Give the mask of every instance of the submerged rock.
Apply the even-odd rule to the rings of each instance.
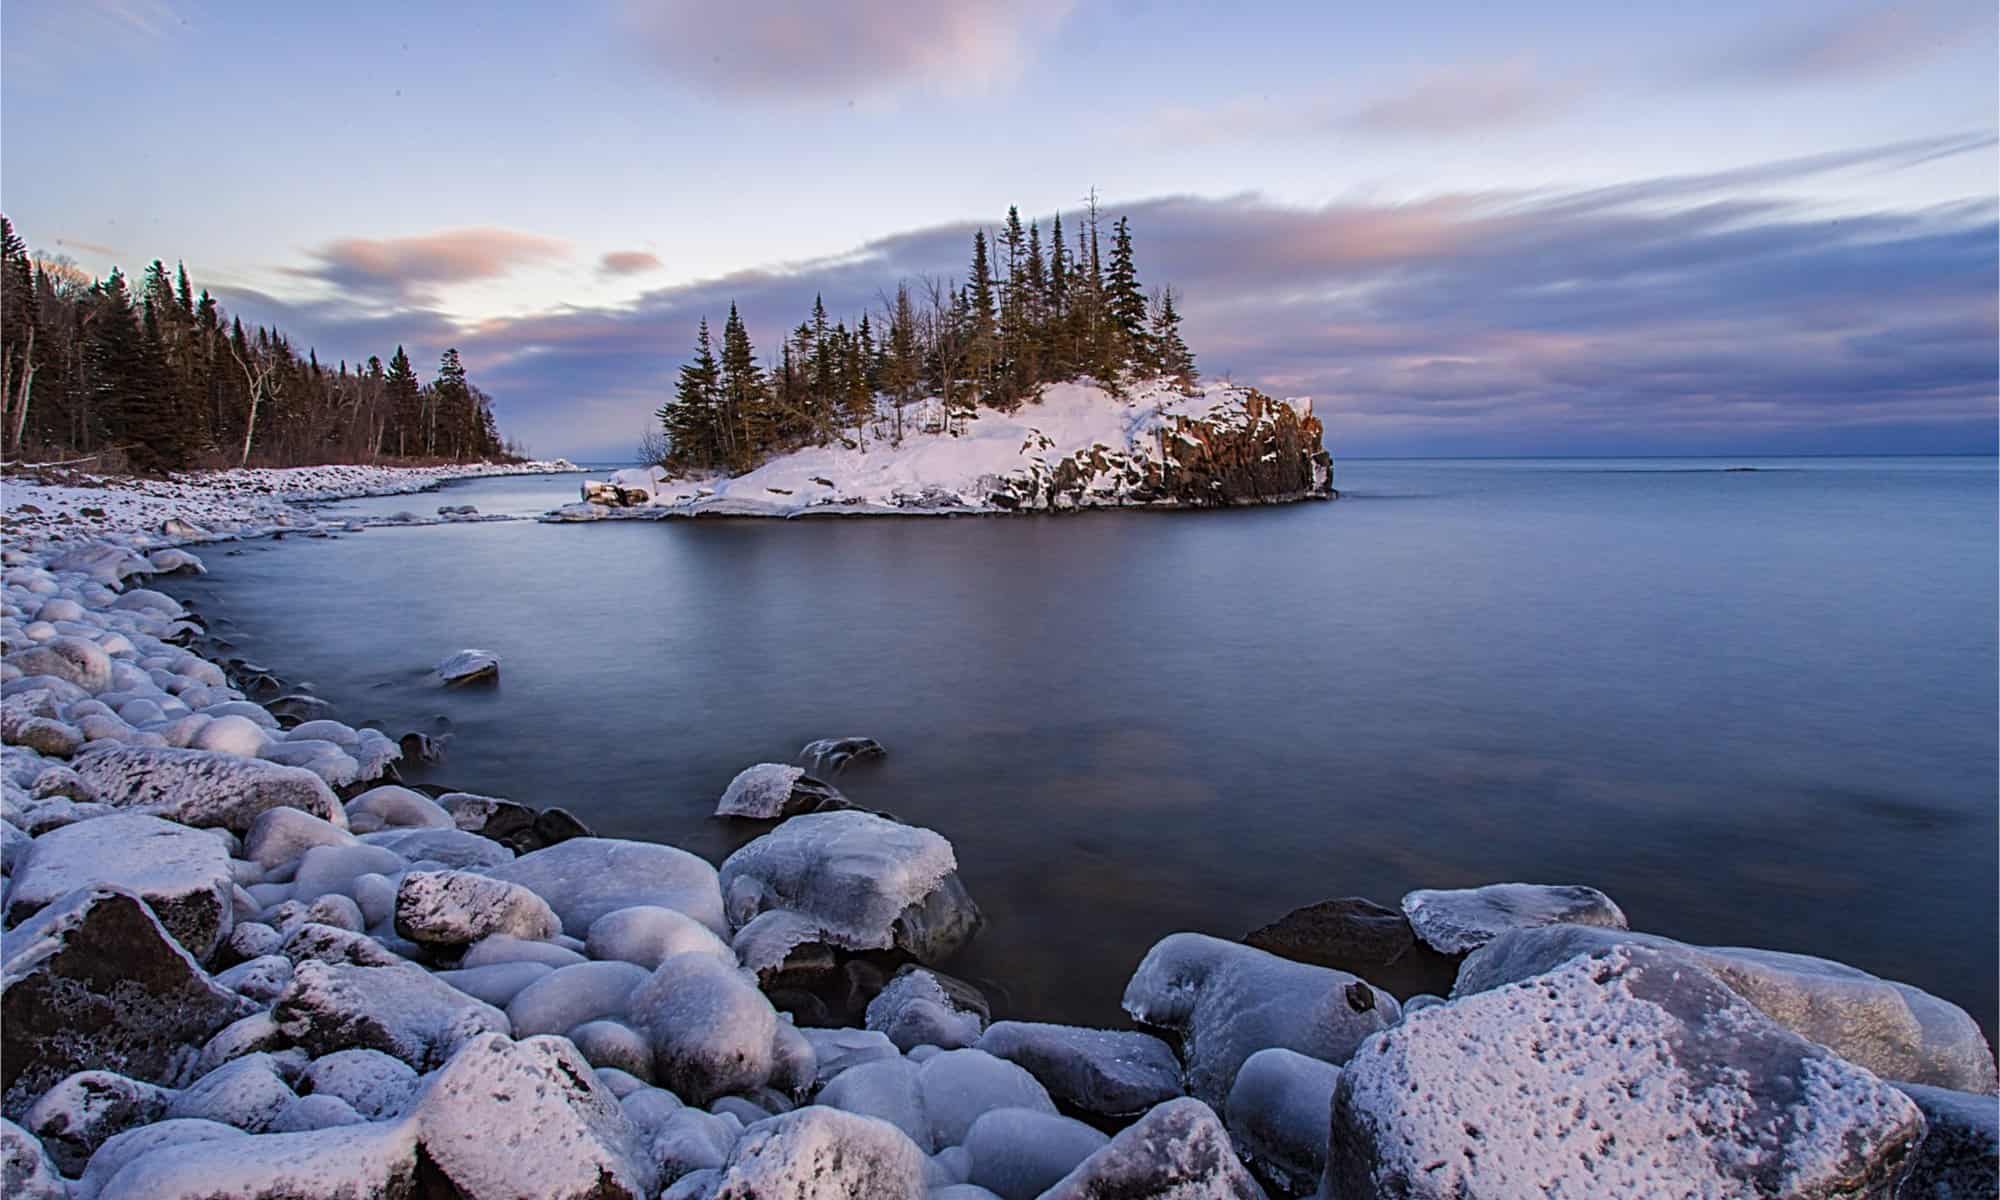
[[[200,961],[208,961],[233,930],[233,879],[227,847],[211,834],[144,814],[120,813],[56,829],[36,838],[6,897],[6,920],[15,924],[76,889],[108,884],[139,895],[178,942]]]
[[[811,761],[815,766],[838,773],[851,763],[859,761],[878,761],[886,756],[886,750],[876,739],[863,737],[846,737],[821,739],[807,743],[800,752],[799,758]]]
[[[476,682],[485,682],[497,679],[499,668],[499,658],[490,651],[467,649],[455,653],[436,664],[436,673],[447,686],[458,686]]]
[[[1266,1200],[1265,1194],[1236,1156],[1225,1127],[1208,1105],[1190,1097],[1161,1103],[1098,1150],[1041,1195],[1040,1200],[1108,1200],[1113,1197],[1139,1197],[1181,1200]]]
[[[1180,1062],[1171,1047],[1156,1037],[1137,1031],[1097,1029],[1020,1021],[999,1021],[987,1029],[975,1047],[1016,1064],[1029,1071],[1059,1102],[1092,1115],[1112,1118],[1133,1116],[1183,1094]]]
[[[278,807],[297,808],[345,828],[346,815],[330,787],[312,771],[218,752],[150,747],[117,747],[87,750],[72,761],[72,768],[99,801],[116,807],[149,813],[191,826],[225,828],[240,835],[247,832],[259,813]]]
[[[1502,934],[1513,930],[1563,924],[1625,929],[1629,926],[1623,911],[1603,892],[1586,886],[1501,883],[1468,889],[1411,891],[1402,899],[1402,908],[1417,937],[1430,947],[1444,954],[1463,954],[1476,949]]]

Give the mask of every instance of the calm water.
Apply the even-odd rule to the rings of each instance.
[[[181,587],[247,655],[396,732],[448,720],[457,737],[432,780],[573,810],[604,834],[671,841],[718,860],[750,834],[707,815],[734,772],[826,735],[874,735],[891,757],[838,779],[853,798],[947,834],[991,925],[954,969],[989,986],[1003,1011],[1062,1020],[1112,1021],[1128,973],[1153,939],[1182,928],[1235,937],[1301,904],[1354,893],[1392,904],[1406,889],[1511,879],[1592,883],[1614,895],[1637,927],[1687,939],[1825,954],[1938,991],[1993,1026],[1996,994],[1996,479],[1990,460],[1354,461],[1340,464],[1341,502],[1251,511],[1040,518],[432,527],[211,549],[208,578]],[[439,502],[533,512],[574,496],[576,477],[467,482],[435,495],[359,502],[343,511],[432,511]],[[437,658],[467,645],[500,653],[504,683],[485,693],[442,693],[424,678]]]

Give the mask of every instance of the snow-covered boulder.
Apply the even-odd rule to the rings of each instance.
[[[297,1132],[333,1128],[366,1123],[366,1119],[343,1099],[329,1095],[298,1096],[269,1122],[266,1131],[276,1133]]]
[[[765,1198],[868,1197],[872,1200],[922,1200],[926,1193],[922,1152],[899,1130],[885,1122],[820,1106],[809,1106],[758,1124],[733,1145],[712,1193],[713,1200],[761,1200]]]
[[[504,1013],[461,992],[414,965],[366,966],[308,960],[297,963],[293,978],[271,1012],[286,1037],[315,1056],[353,1048],[380,1049],[423,1071],[436,1066],[467,1042],[485,1033],[506,1033],[511,1029]]]
[[[103,1184],[96,1200],[241,1200],[283,1197],[390,1197],[414,1194],[417,1174],[416,1144],[409,1129],[400,1125],[367,1123],[299,1132],[269,1133],[237,1139],[217,1138],[181,1141],[136,1156]]]
[[[975,1043],[978,1049],[1021,1066],[1034,1076],[1057,1100],[1078,1110],[1102,1117],[1130,1117],[1183,1094],[1181,1065],[1172,1048],[1157,1038],[1141,1032],[1003,1020],[990,1026]]]
[[[60,828],[36,838],[8,893],[5,912],[8,923],[17,923],[73,891],[102,884],[123,888],[142,897],[167,929],[198,961],[208,961],[233,929],[233,878],[226,846],[207,833],[144,814],[121,813]]]
[[[293,971],[292,961],[281,954],[274,953],[250,959],[215,975],[215,982],[259,1003],[272,1003],[289,982]]]
[[[262,1131],[297,1098],[269,1053],[258,1052],[236,1058],[212,1070],[172,1098],[165,1115],[171,1119],[206,1119],[254,1133]]]
[[[496,933],[532,940],[548,939],[561,932],[561,924],[547,902],[523,885],[465,871],[440,871],[410,871],[402,876],[395,902],[395,928],[401,936],[423,944],[464,946]]]
[[[1499,883],[1475,888],[1443,890],[1422,889],[1410,892],[1401,899],[1402,909],[1417,937],[1433,949],[1446,954],[1466,954],[1510,930],[1568,924],[1625,930],[1629,925],[1623,911],[1604,893],[1588,886]]]
[[[566,934],[584,938],[593,922],[609,912],[637,905],[655,905],[683,912],[723,937],[728,935],[716,869],[698,856],[671,846],[616,839],[578,837],[526,854],[489,872],[493,877],[524,885],[547,901],[561,920]]]
[[[506,1011],[516,1037],[565,1033],[581,1024],[626,1013],[631,993],[652,976],[647,969],[626,962],[608,961],[580,963],[559,968],[525,986],[507,1005]]]
[[[130,1163],[157,1150],[205,1141],[238,1141],[248,1136],[238,1129],[211,1121],[190,1119],[158,1122],[129,1129],[111,1138],[93,1154],[88,1165],[71,1190],[72,1200],[95,1200],[105,1185]]]
[[[968,985],[925,968],[911,967],[902,970],[867,1005],[865,1027],[884,1033],[899,1049],[907,1051],[923,1044],[951,1050],[971,1046],[980,1039],[990,1012],[984,997]]]
[[[453,654],[438,663],[435,669],[438,676],[447,686],[458,686],[497,679],[500,664],[497,656],[488,650],[466,649]]]
[[[1917,1104],[1926,1121],[1926,1131],[1910,1174],[1896,1193],[1898,1200],[1968,1200],[1973,1197],[1993,1197],[2000,1188],[2000,1099],[1991,1094],[1963,1092],[1912,1084],[1898,1084],[1898,1088]]]
[[[60,679],[92,693],[104,692],[113,686],[111,658],[97,642],[78,636],[59,636],[6,656],[5,662],[20,671],[23,676],[48,676]]]
[[[278,951],[292,961],[296,970],[298,964],[313,961],[329,964],[374,967],[397,967],[405,965],[405,961],[374,938],[338,927],[302,920],[286,933]]]
[[[1034,1200],[1110,1140],[1107,1135],[1079,1121],[1030,1109],[1004,1108],[989,1111],[973,1122],[962,1144],[970,1160],[967,1182],[986,1189],[1003,1200]]]
[[[831,807],[846,807],[846,802],[837,789],[807,774],[802,767],[778,763],[759,763],[745,769],[734,777],[723,793],[715,811],[716,816],[766,820],[778,820]]]
[[[56,1165],[36,1138],[11,1121],[0,1119],[0,1192],[13,1200],[66,1200],[67,1188]]]
[[[1285,960],[1245,945],[1193,933],[1175,933],[1158,942],[1139,965],[1125,991],[1123,1006],[1138,1022],[1179,1033],[1189,1094],[1208,1103],[1224,1104],[1239,1067],[1254,1052],[1274,1045],[1337,1064],[1344,1063],[1367,1036],[1396,1023],[1400,1015],[1396,999],[1347,973]]]
[[[301,1095],[327,1095],[341,1099],[364,1117],[371,1120],[387,1119],[403,1114],[419,1086],[419,1076],[411,1066],[390,1055],[373,1049],[352,1049],[332,1053],[314,1060],[301,1077],[298,1088]]]
[[[805,1078],[783,1077],[788,1041],[804,1041],[788,1023],[782,1023],[766,997],[740,972],[708,953],[694,952],[671,956],[631,992],[626,1001],[629,1024],[646,1036],[653,1050],[655,1078],[689,1103],[704,1104],[723,1094],[750,1091],[771,1083],[783,1090],[797,1090],[811,1081],[811,1062],[805,1064]]]
[[[17,1118],[47,1089],[77,1071],[102,1069],[151,1083],[175,1083],[210,1035],[252,1010],[250,1002],[213,983],[136,894],[103,886],[70,893],[0,937],[0,1086],[4,1086],[4,1113]]]
[[[945,960],[969,939],[982,921],[977,908],[959,882],[952,845],[937,833],[861,811],[851,810],[798,815],[739,849],[724,862],[719,876],[731,924],[739,930],[767,911],[792,912],[817,931],[819,941],[848,950],[898,949],[925,963]]]
[[[345,813],[328,784],[310,771],[222,753],[149,747],[113,747],[104,749],[88,748],[74,759],[71,766],[99,801],[116,807],[150,813],[184,824],[201,827],[220,826],[242,835],[260,813],[275,807],[294,807],[344,827]]]
[[[170,1090],[109,1071],[89,1070],[68,1076],[42,1095],[25,1113],[21,1124],[36,1136],[64,1174],[73,1177],[80,1175],[98,1147],[125,1130],[159,1120],[174,1097]]]
[[[422,827],[418,828],[389,828],[360,835],[360,842],[385,848],[413,862],[429,862],[464,870],[486,871],[512,861],[515,857],[514,852],[501,844],[482,836],[451,828]]]
[[[1566,962],[1545,974],[1424,1011],[1362,1046],[1341,1073],[1332,1108],[1326,1188],[1330,1194],[1462,1200],[1529,1195],[1777,1195],[1804,1200],[1893,1196],[1925,1128],[1916,1104],[1879,1079],[1764,1017],[1714,975],[1682,957],[1625,944]]]
[[[481,1001],[503,1009],[526,987],[551,973],[556,967],[543,963],[523,961],[493,963],[437,972],[436,977]]]
[[[1328,1121],[1333,1094],[1341,1068],[1292,1051],[1274,1047],[1259,1051],[1244,1062],[1229,1095],[1226,1111],[1227,1126],[1239,1154],[1266,1185],[1285,1195],[1302,1196],[1314,1191],[1325,1168]]]
[[[358,835],[388,828],[425,828],[456,829],[456,823],[452,816],[427,795],[399,785],[382,785],[363,793],[347,803],[345,809],[347,827]]]
[[[710,928],[682,912],[653,905],[640,905],[611,911],[592,922],[586,936],[586,952],[592,959],[624,961],[651,970],[673,955],[690,952],[706,952],[731,965],[737,961],[733,952]]]
[[[1991,1092],[1996,1088],[1995,1058],[1975,1020],[1961,1008],[1912,986],[1879,978],[1843,964],[1809,956],[1756,949],[1697,947],[1653,935],[1577,926],[1558,926],[1504,934],[1466,960],[1453,993],[1454,1000],[1544,973],[1572,958],[1620,945],[1642,946],[1716,974],[1739,995],[1786,1028],[1887,1079],[1971,1091]]]
[[[869,1062],[902,1057],[896,1047],[880,1032],[845,1028],[805,1028],[800,1031],[813,1050],[816,1064],[815,1090],[821,1088],[849,1068]]]
[[[1161,1103],[1124,1130],[1041,1195],[1040,1200],[1099,1200],[1106,1197],[1172,1197],[1178,1200],[1266,1200],[1265,1194],[1237,1157],[1224,1126],[1210,1107],[1191,1097]]]
[[[266,868],[274,868],[297,859],[307,851],[319,845],[356,845],[355,837],[342,826],[297,808],[277,806],[258,814],[244,835],[242,853],[244,858]]]
[[[601,1073],[610,1068],[626,1076],[635,1084],[651,1084],[654,1079],[652,1049],[646,1038],[628,1025],[610,1019],[593,1019],[570,1027],[565,1034],[589,1063]]]

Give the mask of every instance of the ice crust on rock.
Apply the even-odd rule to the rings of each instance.
[[[1397,1198],[1600,1197],[1610,1195],[1782,1196],[1794,1200],[1892,1196],[1924,1131],[1918,1107],[1894,1088],[1769,1020],[1709,972],[1681,957],[1625,944],[1568,961],[1544,974],[1428,1009],[1362,1046],[1340,1075],[1331,1116],[1326,1188],[1330,1194]]]
[[[651,970],[678,953],[705,952],[733,965],[737,961],[734,952],[709,927],[683,912],[654,905],[641,905],[610,911],[591,923],[586,936],[586,952],[592,959],[624,961]]]
[[[1109,1136],[1079,1121],[1025,1108],[1004,1108],[988,1111],[973,1122],[962,1144],[970,1159],[969,1183],[985,1188],[1003,1200],[1034,1200],[1111,1140]]]
[[[1238,1159],[1222,1123],[1208,1106],[1193,1098],[1179,1098],[1154,1107],[1046,1191],[1038,1200],[1108,1200],[1112,1197],[1146,1197],[1164,1200],[1267,1200],[1263,1190]]]
[[[71,761],[78,776],[100,801],[119,808],[147,812],[190,826],[221,826],[239,834],[246,833],[258,814],[275,807],[295,807],[344,827],[346,814],[326,782],[308,770],[222,753],[164,748],[113,746],[87,749]]]
[[[944,1049],[961,1049],[975,1044],[984,1030],[988,1011],[984,999],[956,980],[949,989],[937,974],[925,968],[910,968],[900,971],[868,1005],[865,1016],[866,1027],[883,1033],[901,1050],[907,1051],[921,1045],[932,1045]]]
[[[595,920],[612,911],[637,905],[655,905],[683,912],[721,936],[729,935],[716,869],[694,854],[667,845],[579,836],[524,855],[491,871],[491,876],[527,887],[549,903],[570,936],[584,937]]]
[[[1569,924],[1625,930],[1629,926],[1624,912],[1604,893],[1588,886],[1500,883],[1465,889],[1419,889],[1403,896],[1401,907],[1418,940],[1444,954],[1467,954],[1509,930]]]
[[[243,857],[265,868],[275,868],[295,860],[314,847],[324,845],[342,846],[355,844],[356,839],[346,828],[297,808],[279,807],[262,812],[253,820],[244,836],[242,850]]]
[[[1330,1109],[1341,1068],[1289,1050],[1272,1047],[1251,1055],[1239,1070],[1227,1103],[1226,1124],[1239,1153],[1266,1184],[1286,1195],[1302,1196],[1314,1190],[1324,1170]]]
[[[249,1136],[241,1130],[214,1122],[196,1119],[159,1121],[134,1128],[109,1138],[92,1156],[90,1162],[71,1190],[73,1200],[93,1200],[107,1183],[131,1162],[159,1149],[204,1141],[223,1140],[232,1141]]]
[[[498,656],[489,651],[477,649],[466,649],[457,652],[440,661],[435,668],[437,676],[448,686],[458,686],[497,679],[500,664]]]
[[[1139,965],[1125,991],[1123,1008],[1141,1023],[1176,1032],[1181,1038],[1188,1093],[1206,1103],[1224,1105],[1239,1066],[1255,1051],[1276,1045],[1338,1065],[1345,1062],[1366,1037],[1399,1021],[1400,1011],[1395,998],[1348,973],[1286,960],[1242,944],[1193,933],[1175,933],[1155,944]]]
[[[1044,1088],[1029,1073],[1014,1064],[973,1048],[940,1052],[925,1059],[916,1070],[916,1083],[930,1148],[935,1149],[961,1144],[973,1123],[985,1113],[1002,1108],[1016,1108],[1054,1115],[1057,1109]]]
[[[301,1095],[329,1095],[343,1100],[364,1117],[371,1120],[386,1119],[400,1115],[406,1110],[419,1085],[419,1076],[411,1066],[388,1054],[373,1049],[351,1049],[331,1053],[315,1059],[302,1075],[298,1088]]]
[[[412,871],[402,875],[395,904],[395,928],[400,935],[420,943],[452,946],[467,945],[495,933],[531,940],[544,940],[561,932],[561,923],[545,901],[525,886],[466,871]]]
[[[810,1106],[770,1119],[745,1132],[731,1149],[712,1194],[714,1200],[819,1200],[834,1197],[877,1200],[921,1200],[925,1195],[923,1154],[911,1140],[892,1125],[863,1116],[820,1106]]]
[[[723,793],[715,811],[716,816],[763,820],[780,820],[811,811],[830,802],[845,802],[838,791],[827,784],[810,776],[799,766],[777,763],[759,763],[745,769],[734,777]]]
[[[741,972],[706,953],[692,952],[668,958],[627,996],[628,1022],[648,1039],[653,1051],[655,1078],[689,1103],[706,1104],[718,1096],[752,1090],[772,1081],[780,1066],[780,1021],[769,1001]],[[811,1063],[806,1064],[805,1078],[780,1081],[780,1086],[795,1089],[811,1081]]]
[[[298,963],[292,980],[273,1008],[273,1016],[287,1037],[316,1056],[356,1047],[385,1051],[422,1071],[439,1065],[464,1043],[487,1032],[508,1033],[510,1026],[504,1013],[459,991],[415,965],[364,966],[307,960]]]
[[[553,972],[556,968],[545,963],[522,961],[492,963],[436,972],[436,977],[481,1001],[503,1009],[526,987]]]
[[[280,1197],[394,1197],[414,1194],[416,1183],[416,1146],[408,1130],[398,1125],[364,1124],[304,1131],[253,1135],[245,1139],[209,1139],[181,1142],[137,1156],[103,1184],[96,1200],[275,1200]]]
[[[144,814],[121,813],[63,827],[36,838],[7,895],[6,919],[14,924],[76,889],[104,884],[128,890],[144,899],[169,932],[198,960],[207,961],[234,929],[233,881],[226,847],[206,833]]]
[[[387,828],[426,828],[455,829],[456,825],[453,817],[428,796],[409,788],[391,784],[373,788],[349,801],[344,808],[348,827],[358,834],[370,833]]]
[[[1882,979],[1831,960],[1766,950],[1693,946],[1654,935],[1571,926],[1559,926],[1505,934],[1466,960],[1453,993],[1455,999],[1547,972],[1568,959],[1619,945],[1642,946],[1711,971],[1746,1000],[1780,1024],[1887,1079],[1988,1093],[1996,1087],[1995,1060],[1975,1020],[1961,1008],[1909,985]]]
[[[976,1048],[1024,1067],[1061,1103],[1099,1117],[1131,1117],[1183,1094],[1181,1064],[1171,1047],[1154,1036],[1136,1031],[1097,1029],[1035,1022],[1003,1021],[994,1023],[979,1037]]]
[[[516,1037],[564,1033],[586,1022],[624,1014],[631,993],[650,978],[650,971],[630,963],[611,961],[580,963],[562,967],[526,985],[510,1002],[505,1010]]]

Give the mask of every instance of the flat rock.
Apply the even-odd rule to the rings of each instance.
[[[1569,959],[1618,945],[1641,945],[1713,972],[1738,994],[1784,1027],[1887,1079],[1966,1091],[1991,1092],[1996,1087],[1995,1059],[1976,1022],[1962,1009],[1912,986],[1882,979],[1831,960],[1766,950],[1694,946],[1653,935],[1576,926],[1559,926],[1506,934],[1466,960],[1453,993],[1454,999],[1541,974]]]
[[[1625,930],[1629,925],[1623,911],[1604,893],[1588,886],[1499,883],[1470,889],[1418,890],[1405,894],[1400,905],[1418,940],[1444,954],[1465,954],[1512,930],[1568,924]]]
[[[418,943],[452,946],[468,945],[494,933],[534,940],[548,939],[561,932],[561,924],[545,900],[523,885],[465,871],[410,871],[402,876],[395,903],[395,928],[400,935]]]
[[[109,1071],[91,1070],[70,1075],[43,1094],[27,1111],[21,1124],[38,1138],[62,1173],[72,1177],[80,1175],[99,1146],[125,1130],[159,1120],[172,1100],[172,1091]]]
[[[1181,1065],[1172,1048],[1156,1037],[1138,1031],[1110,1030],[1030,1022],[1001,1021],[986,1029],[975,1047],[1025,1068],[1061,1103],[1097,1117],[1130,1117],[1183,1094]]]
[[[712,1200],[816,1200],[837,1197],[876,1200],[921,1200],[926,1195],[922,1153],[904,1133],[886,1122],[821,1106],[809,1106],[758,1124],[734,1144],[720,1174]]]
[[[100,802],[121,808],[151,813],[186,825],[224,828],[245,835],[258,815],[277,806],[296,808],[344,827],[346,813],[325,781],[309,770],[216,752],[152,747],[89,748],[72,760],[72,768]]]
[[[466,1042],[487,1032],[507,1033],[510,1027],[504,1013],[469,996],[413,965],[363,966],[306,960],[298,963],[292,980],[274,1006],[273,1015],[286,1036],[315,1056],[353,1048],[376,1049],[395,1056],[420,1071],[439,1066]]]
[[[721,936],[729,936],[716,869],[697,856],[670,846],[614,839],[579,837],[522,856],[489,872],[494,877],[523,885],[547,901],[571,936],[585,937],[592,923],[607,913],[636,905],[655,905],[683,912]]]
[[[233,880],[227,846],[207,833],[145,814],[120,813],[60,828],[37,838],[11,885],[6,902],[6,921],[17,923],[76,889],[108,884],[141,896],[173,937],[199,961],[208,961],[233,930]]]
[[[1642,946],[1622,945],[1565,962],[1548,973],[1426,1010],[1362,1046],[1340,1075],[1332,1111],[1325,1190],[1338,1195],[1476,1200],[1486,1197],[1671,1195],[1784,1197],[1794,1200],[1893,1196],[1924,1132],[1916,1104],[1872,1075],[1765,1018],[1713,974],[1683,958]]]
[[[1253,1052],[1275,1045],[1339,1065],[1370,1035],[1395,1024],[1401,1015],[1395,998],[1350,974],[1283,959],[1248,946],[1194,933],[1176,933],[1161,940],[1149,951],[1126,988],[1123,1008],[1140,1022],[1179,1034],[1189,1094],[1208,1103],[1224,1104],[1239,1067]]]
[[[0,1079],[4,1079],[4,1109],[11,1116],[21,1116],[37,1097],[64,1078],[82,1070],[103,1069],[150,1083],[173,1084],[212,1034],[251,1011],[251,1003],[212,982],[139,897],[107,886],[71,893],[5,934],[0,950]]]
[[[1224,1126],[1210,1107],[1190,1097],[1159,1104],[1042,1194],[1040,1200],[1109,1200],[1114,1197],[1150,1200],[1266,1200],[1265,1193],[1236,1156]]]

